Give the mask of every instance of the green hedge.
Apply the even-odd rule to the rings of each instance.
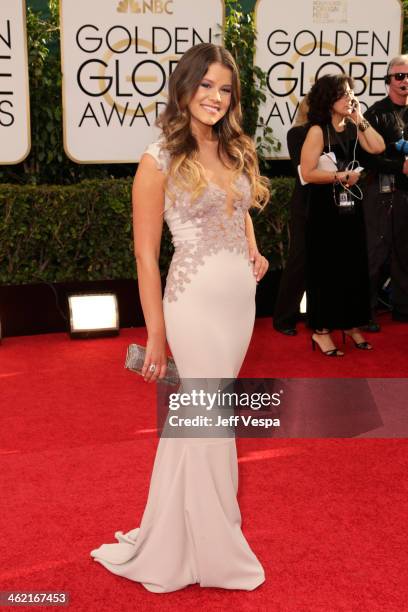
[[[86,180],[74,185],[55,185],[21,186],[6,184],[0,185],[0,282],[6,284],[20,284],[44,281],[51,282],[60,282],[76,280],[103,280],[135,277],[131,219],[131,179]],[[286,252],[288,241],[288,202],[293,186],[293,178],[276,178],[271,181],[272,201],[263,212],[254,211],[254,220],[260,249],[269,259],[273,266],[282,266]],[[162,271],[166,272],[172,250],[169,234],[166,229],[163,242],[160,264]]]

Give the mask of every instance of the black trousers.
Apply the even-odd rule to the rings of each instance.
[[[408,191],[399,190],[389,194],[383,194],[379,192],[377,176],[366,188],[366,196],[364,200],[364,209],[367,239],[371,300],[371,306],[373,311],[377,303],[379,287],[384,268],[389,261],[392,289],[393,314],[408,320]]]
[[[291,201],[290,240],[290,245],[288,257],[285,268],[282,273],[277,300],[275,306],[273,318],[274,325],[281,328],[294,327],[298,319],[300,303],[306,287],[306,242],[305,238],[306,232],[307,206],[307,190],[299,185],[296,185]]]

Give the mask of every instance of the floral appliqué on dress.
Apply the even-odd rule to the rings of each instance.
[[[214,255],[224,249],[232,252],[241,253],[249,259],[248,246],[245,231],[245,217],[251,203],[251,193],[249,181],[245,175],[240,175],[233,184],[241,197],[233,196],[232,212],[227,212],[227,192],[216,184],[210,181],[199,198],[192,202],[189,192],[179,189],[170,183],[169,187],[173,195],[173,200],[166,193],[164,217],[170,229],[175,250],[168,272],[164,297],[170,302],[176,301],[179,294],[185,291],[186,286],[204,263],[204,258]],[[156,160],[160,169],[166,171],[169,165],[168,154],[156,143],[150,146],[147,150]]]

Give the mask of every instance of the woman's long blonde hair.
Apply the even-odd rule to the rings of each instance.
[[[241,126],[240,85],[238,70],[231,54],[225,48],[209,43],[202,43],[192,47],[182,56],[169,80],[168,103],[165,110],[159,117],[157,123],[164,135],[164,147],[170,156],[170,166],[167,179],[171,178],[177,186],[191,190],[193,202],[207,185],[203,167],[198,160],[198,144],[191,130],[191,118],[188,105],[212,63],[217,62],[230,69],[232,74],[231,102],[226,114],[213,128],[218,136],[218,153],[234,171],[236,177],[243,173],[248,177],[251,187],[253,206],[261,208],[269,201],[269,180],[260,175],[257,155],[253,141],[244,134]]]
[[[308,119],[309,103],[307,95],[301,100],[298,106],[296,113],[295,118],[293,125],[295,127],[306,125],[308,123]]]

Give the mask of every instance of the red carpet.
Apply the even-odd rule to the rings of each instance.
[[[238,441],[240,464],[240,500],[244,532],[266,570],[266,583],[252,593],[192,587],[171,594],[153,595],[140,585],[112,575],[89,558],[89,550],[112,540],[113,532],[137,527],[145,504],[155,447],[155,389],[122,368],[127,343],[144,340],[144,329],[122,330],[119,338],[71,342],[65,334],[5,339],[0,347],[1,441],[1,553],[0,590],[30,590],[69,591],[72,611],[189,610],[203,608],[295,612],[401,611],[408,608],[408,575],[406,530],[407,504],[407,443],[405,439],[292,440],[246,439]],[[408,326],[384,319],[384,333],[369,335],[376,349],[371,353],[356,350],[349,344],[346,357],[333,360],[311,350],[309,336],[303,328],[297,338],[287,338],[271,330],[270,319],[257,320],[255,335],[241,374],[246,376],[293,377],[407,377]]]

